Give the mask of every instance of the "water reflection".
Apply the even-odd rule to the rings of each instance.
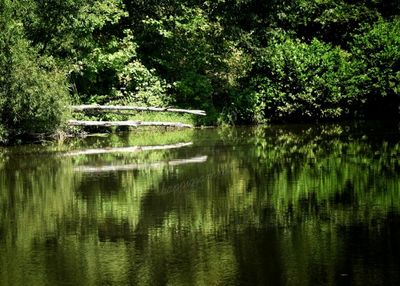
[[[400,160],[400,147],[397,127],[366,124],[351,125],[285,126],[149,133],[93,138],[86,140],[72,140],[62,145],[3,149],[0,154],[0,285],[9,285],[61,285],[266,285],[396,284],[400,283]],[[173,146],[179,142],[194,142],[174,148],[144,148],[139,152],[124,152],[133,146]],[[62,153],[75,156],[58,156]]]
[[[187,159],[176,159],[168,161],[155,162],[151,163],[144,163],[138,164],[140,163],[121,165],[114,165],[92,166],[80,166],[73,169],[78,172],[91,173],[96,173],[118,171],[122,171],[150,169],[165,167],[182,165],[186,164],[201,163],[207,161],[207,156],[200,156]]]

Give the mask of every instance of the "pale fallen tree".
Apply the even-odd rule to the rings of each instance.
[[[76,106],[71,106],[71,110],[75,112],[82,112],[86,111],[99,112],[105,112],[109,111],[109,112],[132,111],[144,111],[165,112],[185,113],[189,114],[205,116],[206,115],[205,111],[201,110],[195,110],[181,109],[173,108],[151,107],[128,106],[114,106],[86,105],[80,105]],[[117,114],[123,114],[122,112]],[[128,115],[130,114],[125,114]]]
[[[150,163],[140,163],[120,165],[93,166],[79,166],[74,168],[74,171],[78,172],[89,173],[98,173],[105,172],[124,171],[137,170],[150,169],[154,169],[162,167],[167,167],[181,165],[185,164],[202,163],[207,161],[208,157],[206,156],[198,156],[200,157],[195,157],[188,159],[178,159],[167,161],[158,162]]]
[[[193,128],[193,125],[189,124],[186,124],[178,122],[159,122],[137,121],[85,121],[73,120],[69,120],[67,125],[74,126],[81,126],[104,127],[118,126],[123,127],[121,126],[130,127],[148,127],[155,126],[168,127],[189,128]]]
[[[68,156],[90,155],[104,154],[113,153],[130,153],[144,151],[163,150],[179,148],[189,146],[193,144],[192,142],[188,142],[184,143],[181,143],[165,145],[143,146],[120,147],[103,148],[89,149],[73,151],[62,154],[61,156],[70,157]]]

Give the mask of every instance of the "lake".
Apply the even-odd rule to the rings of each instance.
[[[400,285],[400,132],[398,123],[382,122],[312,125],[285,125],[189,130],[141,131],[68,140],[58,143],[0,148],[0,285],[289,285]]]

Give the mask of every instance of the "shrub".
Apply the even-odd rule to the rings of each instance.
[[[0,131],[1,140],[4,141],[6,136],[17,136],[38,133],[52,133],[62,124],[67,106],[68,91],[65,79],[64,74],[56,69],[50,58],[40,57],[24,37],[22,25],[16,21],[11,19],[10,14],[8,9],[11,2],[7,2],[0,8],[0,27],[2,31],[0,35],[0,115],[1,122]]]
[[[9,79],[9,88],[6,102],[5,103],[6,110],[2,113],[8,117],[3,119],[7,124],[7,128],[12,129],[16,134],[39,133],[52,133],[63,123],[68,101],[68,91],[64,74],[56,69],[49,59],[40,58],[35,56],[33,51],[29,47],[26,41],[21,40],[12,48],[13,60],[12,68]]]
[[[293,120],[305,120],[332,119],[349,115],[357,109],[362,101],[362,83],[365,79],[364,75],[359,75],[359,65],[351,59],[351,55],[343,50],[315,39],[309,44],[285,37],[273,40],[267,48],[262,49],[257,57],[256,65],[253,71],[254,76],[251,83],[251,89],[247,96],[251,98],[254,112],[253,118],[266,118],[276,120],[288,119]]]
[[[400,95],[400,17],[396,17],[390,21],[380,21],[371,26],[364,27],[365,33],[355,36],[351,47],[353,53],[364,66],[364,73],[368,80],[365,86],[369,93],[370,97],[380,97],[388,95]]]

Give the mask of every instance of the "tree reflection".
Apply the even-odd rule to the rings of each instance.
[[[31,155],[12,151],[2,152],[0,167],[0,248],[1,256],[0,279],[18,285],[29,278],[33,285],[57,284],[62,280],[75,285],[118,284],[160,285],[299,284],[334,284],[355,281],[369,283],[384,281],[390,284],[399,281],[400,252],[395,241],[400,238],[399,227],[400,189],[399,166],[400,145],[392,132],[378,130],[368,125],[332,125],[318,126],[279,126],[196,131],[177,135],[174,143],[172,136],[162,142],[164,134],[159,135],[157,145],[192,141],[193,145],[168,150],[62,157],[52,153]],[[143,139],[113,137],[113,139],[97,139],[96,147],[148,145]],[[58,148],[57,153],[94,147],[83,141],[79,144],[72,142]],[[200,157],[206,160],[179,165],[161,163]],[[90,166],[102,172],[79,172],[81,166]],[[29,270],[21,276],[16,275],[21,266]],[[74,279],[71,272],[81,276],[80,280]]]

